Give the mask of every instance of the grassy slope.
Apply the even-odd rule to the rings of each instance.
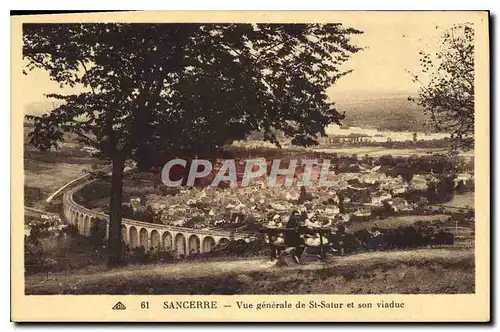
[[[48,195],[52,193],[68,182],[85,174],[84,170],[91,170],[90,164],[55,163],[47,163],[42,161],[27,159],[25,159],[25,168],[24,172],[25,176],[25,185],[32,187],[37,187],[42,189],[44,193]]]
[[[85,174],[84,171],[89,171],[94,164],[102,164],[105,162],[89,156],[89,154],[80,149],[84,146],[78,143],[69,133],[65,135],[66,142],[56,150],[42,152],[37,150],[33,145],[29,144],[28,134],[32,129],[32,125],[25,125],[24,130],[24,163],[25,185],[31,187],[36,187],[41,189],[45,194],[50,194],[68,182],[76,178]]]
[[[33,294],[256,294],[321,293],[328,294],[377,293],[468,293],[474,292],[474,250],[451,249],[426,249],[407,251],[364,253],[345,257],[332,257],[329,262],[323,264],[312,260],[302,265],[290,263],[284,267],[270,267],[264,258],[242,260],[189,262],[169,265],[150,266],[146,269],[141,266],[133,266],[104,272],[53,276],[47,279],[39,275],[26,277],[26,294]]]
[[[461,208],[468,206],[469,207],[474,207],[475,192],[469,192],[469,193],[463,194],[455,194],[452,200],[443,204],[445,206]]]
[[[92,157],[87,153],[81,150],[82,145],[77,143],[70,135],[66,135],[69,142],[62,144],[58,150],[46,151],[45,152],[37,151],[35,147],[28,143],[28,134],[31,130],[31,126],[25,126],[24,131],[24,187],[31,189],[25,197],[25,205],[41,209],[46,209],[47,207],[44,200],[62,186],[71,181],[83,175],[88,171],[92,169],[92,166],[97,164],[101,165],[106,162]],[[42,195],[29,193],[33,191],[40,192]]]
[[[406,131],[425,131],[431,129],[425,124],[429,119],[424,113],[422,108],[407,100],[407,96],[381,96],[372,98],[359,98],[354,100],[337,102],[338,110],[347,112],[343,123],[349,126],[354,126],[370,128],[375,128],[381,130]]]

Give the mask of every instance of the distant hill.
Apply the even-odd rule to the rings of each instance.
[[[35,115],[40,115],[46,113],[51,110],[54,109],[57,105],[57,101],[47,100],[46,101],[34,102],[25,105],[24,108],[24,114]]]
[[[401,95],[393,96],[380,96],[370,97],[358,96],[354,98],[344,99],[339,99],[336,103],[336,108],[341,112],[345,111],[346,117],[342,124],[350,126],[389,131],[432,131],[431,127],[425,125],[428,118],[424,113],[421,107],[412,103],[407,100],[407,96]],[[24,110],[25,114],[33,114],[40,115],[54,108],[57,105],[52,101],[44,101],[26,105]]]
[[[426,123],[429,118],[424,113],[422,108],[407,100],[407,96],[390,96],[386,97],[359,98],[347,100],[343,100],[336,102],[336,109],[342,112],[345,111],[346,117],[342,123],[349,126],[390,131],[433,131]]]

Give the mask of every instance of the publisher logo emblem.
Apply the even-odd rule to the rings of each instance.
[[[126,308],[124,304],[120,302],[116,303],[113,307],[112,310],[125,310]]]

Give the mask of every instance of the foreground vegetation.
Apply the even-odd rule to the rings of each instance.
[[[273,267],[267,265],[264,258],[242,259],[223,259],[151,266],[147,269],[137,266],[131,266],[98,273],[90,272],[79,274],[45,276],[41,275],[27,276],[26,281],[26,294],[282,294],[299,293],[334,294],[421,293],[474,293],[474,255],[472,250],[450,249],[422,249],[420,250],[368,253],[359,254],[346,257],[332,257],[328,263],[321,263],[310,260],[299,266],[289,261],[287,266]]]

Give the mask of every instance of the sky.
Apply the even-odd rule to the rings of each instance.
[[[393,15],[380,17],[376,15],[365,15],[363,20],[348,17],[341,20],[344,25],[356,28],[364,32],[362,35],[356,35],[352,37],[353,44],[365,48],[352,56],[353,57],[344,65],[344,69],[354,69],[352,73],[341,78],[328,92],[332,99],[336,101],[347,101],[351,99],[357,99],[361,96],[377,96],[410,95],[415,94],[419,87],[418,83],[412,83],[411,78],[407,71],[418,72],[419,68],[419,50],[432,50],[437,47],[440,35],[445,27],[449,28],[450,24],[441,24],[428,19],[419,19],[413,15],[413,20],[403,16]],[[56,92],[71,93],[72,89],[66,88],[61,90],[58,83],[52,82],[45,71],[36,70],[23,77],[23,93],[25,106],[32,104],[46,101],[44,94]]]
[[[415,95],[421,84],[412,82],[409,72],[418,74],[419,70],[420,51],[435,51],[439,44],[440,37],[445,26],[428,20],[414,21],[409,24],[403,20],[374,20],[361,22],[357,20],[353,22],[344,22],[346,26],[352,27],[365,32],[361,35],[353,36],[352,42],[364,49],[356,53],[344,66],[354,71],[350,74],[341,78],[338,83],[331,88],[329,93],[335,100],[355,98],[361,95],[386,96],[399,95]]]

